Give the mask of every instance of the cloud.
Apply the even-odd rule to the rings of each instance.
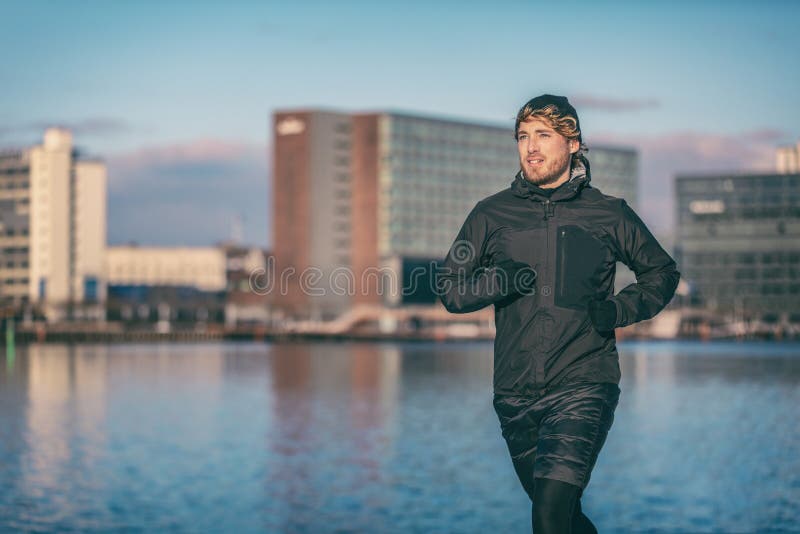
[[[773,129],[764,128],[764,129],[755,130],[745,133],[740,137],[744,140],[756,142],[771,143],[775,143],[779,144],[785,140],[789,134],[784,131]]]
[[[269,233],[267,211],[269,199],[267,152],[265,146],[211,139],[202,139],[186,143],[148,147],[131,152],[113,155],[107,159],[109,178],[109,243],[136,241],[142,244],[165,245],[210,245],[231,237],[233,227],[237,220],[242,223],[245,243],[266,246]]]
[[[632,112],[660,107],[660,102],[655,99],[610,98],[593,95],[583,94],[570,97],[570,103],[577,108],[583,109],[618,112]]]
[[[213,139],[200,139],[188,143],[149,147],[145,147],[132,152],[115,155],[113,159],[118,169],[127,173],[132,173],[145,168],[194,165],[192,164],[209,165],[218,164],[233,165],[262,155],[262,148],[254,145]]]
[[[669,234],[674,224],[674,178],[678,175],[687,175],[715,173],[770,172],[775,170],[775,149],[789,134],[778,130],[760,129],[731,134],[711,133],[687,130],[655,135],[633,135],[599,134],[587,140],[590,150],[588,156],[591,162],[591,147],[602,145],[623,145],[635,147],[639,151],[640,171],[638,210],[643,219],[657,231]]]
[[[0,138],[18,135],[34,134],[41,136],[46,128],[53,127],[62,127],[71,130],[74,135],[83,137],[124,135],[139,129],[126,120],[110,117],[93,117],[75,121],[62,121],[58,120],[46,121],[35,121],[0,127]]]

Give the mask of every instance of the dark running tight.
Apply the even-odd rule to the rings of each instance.
[[[582,513],[580,499],[582,492],[581,487],[557,480],[544,478],[535,478],[534,495],[532,507],[532,525],[534,534],[597,534],[597,530],[590,520]]]

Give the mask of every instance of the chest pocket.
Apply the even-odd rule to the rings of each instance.
[[[526,263],[537,271],[545,261],[547,235],[544,228],[537,228],[515,229],[505,228],[497,233],[490,242],[488,249],[495,263],[507,259],[511,259]]]
[[[607,262],[607,249],[602,241],[584,228],[576,225],[566,225],[557,227],[556,252],[555,306],[582,310],[586,309],[589,300],[595,295]]]

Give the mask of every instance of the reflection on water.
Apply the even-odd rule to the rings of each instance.
[[[492,344],[388,344],[310,343],[306,344],[46,345],[19,347],[0,372],[0,530],[138,530],[310,532],[529,532],[529,506],[515,476],[491,404]],[[800,394],[800,344],[744,343],[621,343],[622,393],[615,421],[584,498],[584,508],[603,532],[654,530],[670,532],[800,530],[800,429],[796,423]]]

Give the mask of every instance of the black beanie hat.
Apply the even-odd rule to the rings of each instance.
[[[520,110],[520,112],[524,109],[528,107],[534,111],[545,107],[552,104],[558,110],[560,114],[573,117],[576,122],[576,126],[579,133],[577,140],[582,144],[582,138],[579,119],[576,111],[565,96],[560,96],[548,94],[544,94],[536,97],[528,101]],[[518,113],[515,126],[515,135],[519,128],[519,113]]]

